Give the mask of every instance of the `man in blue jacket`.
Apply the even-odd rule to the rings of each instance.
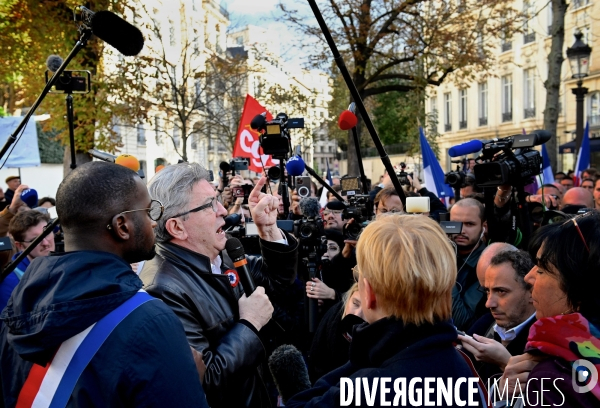
[[[143,284],[128,264],[154,257],[154,228],[163,211],[161,203],[150,199],[146,186],[136,173],[119,165],[94,161],[77,167],[62,181],[57,194],[57,210],[65,236],[65,253],[35,259],[22,277],[0,318],[4,322],[0,336],[0,406],[35,405],[40,402],[63,401],[61,406],[112,407],[151,407],[182,406],[207,407],[198,372],[181,324],[171,310],[161,302],[139,292]],[[57,359],[72,348],[74,354],[90,360],[83,364],[71,387],[62,387],[69,379],[68,373],[77,372],[76,358],[70,360],[62,377]],[[123,307],[141,296],[146,299],[131,311],[123,312]],[[119,313],[121,319],[103,334],[97,328],[109,325],[108,321]],[[94,341],[98,344],[91,354],[84,346]],[[73,339],[83,339],[79,347]],[[47,387],[52,383],[58,383],[57,387]]]

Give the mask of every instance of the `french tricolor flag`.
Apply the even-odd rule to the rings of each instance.
[[[451,187],[444,183],[444,173],[438,161],[425,136],[423,128],[419,126],[421,151],[423,159],[423,173],[425,182],[427,189],[437,195],[437,197],[443,200],[448,197],[454,197],[454,193]]]
[[[589,122],[586,122],[586,126],[583,135],[582,143],[578,153],[575,169],[575,174],[576,180],[574,180],[574,186],[580,186],[582,181],[581,177],[583,172],[590,166],[590,151],[589,128]]]

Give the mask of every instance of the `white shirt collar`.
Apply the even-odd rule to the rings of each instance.
[[[221,258],[222,257],[218,256],[213,261],[211,264],[211,270],[213,274],[221,274],[221,270],[220,269],[222,262]]]
[[[512,328],[507,330],[495,324],[494,329],[499,336],[503,342],[508,342],[514,340],[521,330],[536,316],[534,312],[530,317],[520,324]]]

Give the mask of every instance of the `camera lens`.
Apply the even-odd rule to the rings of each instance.
[[[270,168],[267,171],[268,178],[272,181],[277,181],[280,179],[281,175],[281,170],[279,167],[275,166]]]
[[[299,196],[304,198],[310,196],[310,189],[306,186],[300,186],[297,188],[297,192]]]

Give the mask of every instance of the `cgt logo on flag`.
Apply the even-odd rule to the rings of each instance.
[[[584,359],[579,359],[574,362],[572,368],[572,383],[574,390],[578,393],[585,393],[591,391],[596,385],[598,381],[598,372],[595,366],[591,362]]]
[[[266,111],[266,118],[268,121],[272,120],[272,115],[257,101],[248,94],[245,101],[244,107],[239,126],[233,153],[233,157],[242,157],[249,158],[249,169],[258,173],[263,172],[263,165],[266,167],[271,167],[279,164],[279,160],[274,159],[269,155],[265,155],[261,153],[259,138],[260,134],[256,131],[251,129],[250,124],[254,117]]]

